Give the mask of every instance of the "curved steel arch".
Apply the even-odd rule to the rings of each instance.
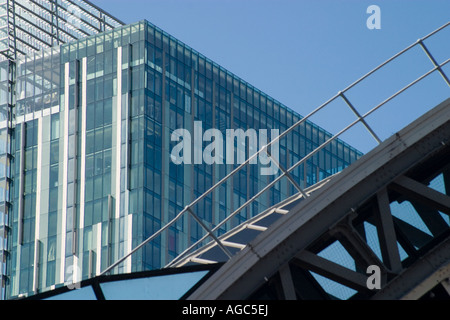
[[[298,204],[223,265],[215,274],[192,294],[188,299],[241,299],[265,297],[291,299],[335,299],[319,282],[318,275],[351,289],[353,294],[347,298],[362,299],[409,299],[422,297],[437,285],[441,285],[450,294],[446,280],[450,274],[450,98],[381,144]],[[381,271],[381,290],[370,290],[367,286],[367,268],[370,264],[378,266]],[[340,253],[324,255],[324,250],[336,244],[340,244]],[[367,238],[367,224],[376,229],[377,241]],[[394,205],[402,208],[408,206],[410,214],[394,212]],[[345,256],[353,262],[353,266],[340,262],[338,255]],[[443,187],[438,191],[429,183],[437,179]]]

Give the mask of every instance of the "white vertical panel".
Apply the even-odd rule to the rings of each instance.
[[[68,173],[68,146],[69,112],[69,75],[70,67],[69,63],[65,63],[65,68],[64,95],[64,123],[63,146],[63,173],[62,196],[62,203],[61,232],[61,242],[60,244],[61,248],[60,283],[64,283],[65,271],[65,255],[66,235],[67,201]]]
[[[87,58],[82,58],[81,91],[81,130],[80,134],[81,140],[80,149],[80,192],[79,199],[80,197],[79,209],[80,207],[78,230],[79,244],[78,248],[79,254],[74,257],[74,277],[73,275],[74,282],[80,282],[82,279],[82,274],[81,270],[83,261],[83,241],[82,232],[84,227],[85,213],[85,182],[86,160],[86,125],[87,93]]]
[[[73,258],[73,268],[72,273],[73,271],[72,277],[72,281],[74,284],[80,282],[81,280],[81,276],[80,261],[77,255],[74,255]]]
[[[120,206],[121,184],[120,186],[121,178],[121,149],[122,117],[122,47],[118,47],[117,64],[117,105],[116,112],[117,116],[116,131],[116,165],[115,188],[116,186],[115,195],[115,218],[119,220],[120,214]]]
[[[86,115],[87,103],[87,58],[83,58],[82,63],[82,86],[81,109],[81,152],[80,175],[80,208],[79,227],[80,231],[84,226],[85,200],[85,180],[86,158],[86,121],[87,113]]]
[[[102,224],[101,222],[96,225],[97,232],[96,239],[96,275],[100,275],[101,273],[101,253],[102,255],[101,248],[102,228]]]

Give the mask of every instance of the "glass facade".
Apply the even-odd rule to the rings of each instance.
[[[0,177],[0,185],[3,189],[0,207],[9,243],[9,255],[2,255],[7,263],[7,298],[43,292],[71,281],[81,281],[99,274],[113,262],[125,255],[169,221],[185,207],[235,168],[237,164],[208,164],[176,165],[169,158],[175,143],[170,139],[174,130],[182,128],[194,133],[194,122],[201,122],[204,131],[214,128],[226,135],[226,129],[278,129],[280,133],[301,119],[301,116],[148,22],[142,22],[118,28],[18,59],[15,68],[17,93],[12,121],[14,129],[5,129],[2,152],[10,148],[11,157],[0,155],[0,164],[7,163]],[[260,176],[261,163],[249,166],[194,207],[194,211],[209,228],[216,225],[278,176]],[[119,273],[156,269],[165,265],[191,244],[203,236],[204,232],[193,218],[186,217],[115,270]],[[337,139],[304,164],[293,170],[292,175],[300,186],[307,187],[341,170],[360,157],[361,153]],[[279,141],[279,160],[282,166],[290,167],[330,137],[329,133],[308,121]],[[223,233],[274,204],[298,191],[286,180],[281,181],[232,219],[219,232]],[[12,178],[7,168],[10,160],[13,174]],[[9,81],[6,72],[0,83]],[[6,130],[12,130],[11,144]],[[248,148],[243,152],[249,156]]]
[[[8,242],[10,226],[10,211],[11,205],[10,200],[10,190],[12,178],[11,171],[11,163],[12,159],[11,152],[11,129],[9,125],[11,122],[11,108],[13,101],[13,92],[8,89],[12,87],[13,80],[12,76],[15,71],[15,66],[13,62],[8,61],[4,61],[0,63],[0,291],[0,298],[5,298],[5,287],[7,280],[6,267],[8,255]]]

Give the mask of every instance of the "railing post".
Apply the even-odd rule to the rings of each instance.
[[[422,39],[419,39],[418,42],[420,46],[421,46],[425,53],[431,61],[435,67],[441,75],[446,82],[449,87],[450,87],[450,83],[449,79],[444,72],[431,53],[425,45]]]
[[[376,134],[366,121],[365,119],[357,110],[351,103],[345,95],[343,91],[339,92],[339,96],[344,100],[349,107],[359,119],[363,124],[369,132],[377,142],[379,144],[381,144],[382,141],[381,140]]]
[[[190,214],[202,227],[214,240],[217,244],[228,257],[229,259],[230,257],[231,259],[232,255],[229,251],[214,234],[203,222],[193,211],[190,207],[186,207],[186,209]]]
[[[294,179],[290,173],[273,157],[269,151],[267,146],[264,146],[262,150],[264,150],[270,159],[270,160],[274,162],[276,166],[280,169],[292,184],[300,193],[304,198],[308,198],[309,196],[308,194],[304,192],[304,191],[300,186]]]

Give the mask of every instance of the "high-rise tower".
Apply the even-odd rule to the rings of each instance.
[[[173,131],[183,129],[192,134],[192,154],[203,152],[208,145],[207,139],[198,143],[198,123],[204,132],[214,129],[226,136],[228,129],[244,132],[276,129],[282,132],[301,119],[299,115],[183,43],[146,21],[116,28],[121,22],[110,18],[98,18],[100,26],[89,36],[49,46],[5,62],[11,69],[4,73],[10,77],[1,79],[10,88],[3,121],[0,166],[4,220],[3,234],[8,243],[3,249],[6,294],[8,298],[45,291],[73,280],[77,281],[97,275],[164,225],[186,206],[235,168],[237,164],[195,162],[177,166],[170,155],[177,142],[173,141]],[[258,163],[247,168],[207,197],[193,209],[203,224],[212,227],[255,195],[261,188],[278,175],[260,175],[262,164]],[[192,243],[203,236],[203,230],[194,218],[186,217],[153,242],[119,266],[114,272],[131,272],[162,267]],[[341,141],[335,140],[304,164],[293,170],[292,176],[299,186],[309,186],[343,169],[361,156],[359,152]],[[279,163],[284,167],[289,167],[328,139],[331,135],[311,122],[306,122],[279,142]],[[296,192],[295,188],[287,181],[282,180],[219,230],[218,235]],[[233,139],[233,152],[242,151],[246,158],[253,153],[244,140]]]

